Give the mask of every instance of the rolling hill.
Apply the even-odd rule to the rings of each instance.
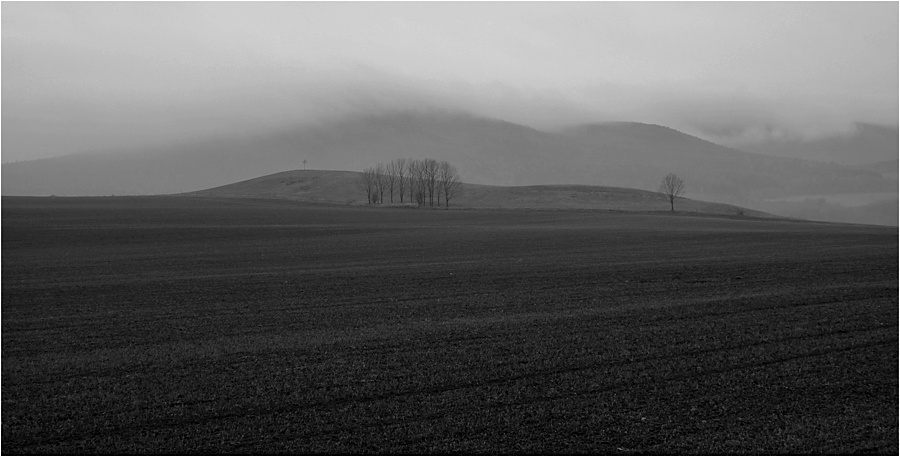
[[[505,209],[582,209],[624,211],[669,211],[669,204],[660,194],[642,190],[614,187],[574,185],[500,186],[465,184],[459,198],[451,199],[451,207]],[[228,185],[186,194],[190,196],[287,199],[310,202],[365,205],[366,198],[360,184],[361,173],[345,171],[293,170],[252,179]],[[755,217],[775,217],[769,214],[731,205],[681,198],[676,204],[676,211],[724,215],[741,215]],[[393,205],[400,205],[400,198],[396,195]]]
[[[785,197],[866,193],[897,193],[897,179],[870,168],[764,155],[732,149],[662,126],[627,122],[583,125],[552,133],[505,121],[438,111],[400,111],[348,117],[343,120],[274,131],[237,134],[227,138],[210,138],[150,148],[77,154],[2,165],[2,195],[102,195],[165,194],[196,191],[303,167],[303,160],[314,169],[357,170],[400,157],[441,159],[456,165],[464,181],[474,184],[513,186],[556,185],[583,185],[655,190],[662,176],[672,171],[684,179],[689,198],[732,204],[765,211],[764,202]],[[868,216],[858,221],[882,223],[881,209],[875,208],[873,218]]]

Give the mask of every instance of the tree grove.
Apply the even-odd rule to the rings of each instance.
[[[421,160],[401,158],[384,165],[380,163],[375,166],[364,169],[360,178],[360,186],[366,193],[367,204],[377,204],[384,203],[385,193],[392,204],[396,195],[401,203],[405,203],[407,195],[409,203],[415,201],[419,206],[440,207],[442,198],[446,210],[452,200],[461,193],[462,183],[457,168],[447,162],[430,159]]]

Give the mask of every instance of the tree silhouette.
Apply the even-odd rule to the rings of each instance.
[[[383,203],[384,199],[384,193],[385,189],[388,185],[388,179],[386,166],[380,163],[375,166],[375,179],[377,199],[377,203]]]
[[[390,201],[393,202],[394,191],[398,190],[402,204],[405,193],[409,193],[410,202],[414,201],[420,206],[440,206],[440,199],[443,194],[445,208],[449,206],[449,200],[458,195],[462,185],[457,169],[453,166],[446,162],[439,162],[433,159],[416,160],[412,159],[396,159],[386,165],[380,163],[375,166],[364,169],[360,177],[360,186],[366,191],[368,204],[383,203],[385,189],[389,192]]]
[[[449,201],[459,193],[462,185],[457,169],[452,165],[447,162],[439,162],[438,173],[437,177],[439,190],[438,197],[438,206],[440,203],[440,194],[444,194],[445,204],[445,208],[449,208]]]
[[[400,199],[401,203],[405,202],[404,201],[404,193],[407,183],[407,177],[409,169],[408,160],[404,158],[398,158],[393,161],[394,166],[394,170],[397,175],[397,182]]]
[[[372,166],[368,168],[364,169],[360,177],[360,183],[362,188],[366,191],[367,199],[366,198],[367,204],[375,203],[376,197],[377,184],[376,171]]]
[[[671,211],[674,211],[674,201],[682,195],[684,194],[685,188],[684,182],[676,175],[672,173],[668,173],[662,180],[659,187],[659,192],[664,194],[669,202],[670,203]]]

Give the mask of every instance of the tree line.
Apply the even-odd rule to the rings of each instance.
[[[368,204],[379,204],[385,202],[385,193],[390,203],[394,203],[396,198],[401,203],[416,201],[418,206],[440,207],[442,196],[445,208],[449,207],[450,201],[460,193],[462,185],[457,168],[445,161],[439,162],[433,159],[420,160],[400,158],[385,164],[380,163],[373,167],[369,167],[363,170],[360,183],[365,191]],[[670,204],[670,209],[674,212],[674,202],[686,192],[683,180],[673,173],[668,173],[661,182],[657,191],[664,195]]]
[[[400,158],[385,164],[380,163],[375,166],[364,169],[361,176],[361,184],[366,193],[368,204],[384,203],[386,194],[390,202],[394,203],[396,198],[401,203],[415,201],[418,206],[440,206],[442,196],[445,208],[449,207],[450,201],[460,193],[462,185],[457,168],[445,161],[439,162],[433,159],[420,160]]]

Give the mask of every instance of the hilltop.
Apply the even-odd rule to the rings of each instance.
[[[668,203],[656,192],[620,187],[572,185],[498,186],[471,184],[464,184],[464,189],[458,198],[451,200],[451,208],[534,209],[579,209],[625,211],[669,211]],[[302,170],[293,170],[273,174],[210,189],[189,193],[184,195],[214,197],[287,199],[308,202],[361,205],[365,205],[365,195],[360,185],[360,173],[348,171]],[[683,212],[760,217],[775,217],[769,214],[732,205],[682,198],[676,204],[676,211]],[[393,205],[400,205],[400,198],[396,195]]]

